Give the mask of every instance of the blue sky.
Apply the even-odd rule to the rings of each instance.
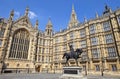
[[[0,17],[8,18],[11,10],[14,9],[15,13],[15,19],[23,15],[24,15],[25,10],[27,6],[29,7],[31,14],[30,16],[32,24],[34,25],[36,20],[38,19],[39,21],[39,29],[44,31],[45,29],[45,27],[48,21],[49,16],[50,17],[53,25],[53,29],[56,31],[60,31],[58,30],[63,29],[67,28],[68,23],[70,18],[72,6],[73,3],[77,15],[80,22],[83,22],[85,16],[87,19],[94,18],[95,18],[95,14],[97,11],[100,16],[101,16],[104,9],[105,4],[107,4],[112,10],[116,10],[118,6],[119,8],[120,6],[120,0],[0,0]]]

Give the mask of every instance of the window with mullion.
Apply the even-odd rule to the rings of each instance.
[[[120,28],[120,14],[117,18],[119,26],[119,30]]]
[[[110,23],[108,20],[107,22],[103,22],[103,27],[104,31],[108,31],[111,30]]]
[[[95,58],[99,58],[100,56],[100,50],[96,48],[97,49],[92,49],[92,57]]]
[[[94,34],[96,32],[95,25],[96,24],[93,24],[89,26],[90,34]]]
[[[120,26],[120,14],[118,17],[118,22]]]
[[[116,57],[116,52],[114,47],[109,47],[107,48],[108,52],[108,56],[111,57]]]
[[[29,34],[25,29],[21,29],[19,30],[14,34],[12,42],[10,51],[9,56],[9,58],[13,58],[22,59],[27,59],[28,58],[29,41],[30,39],[29,38],[31,37],[28,36],[27,38],[25,37],[27,33],[29,35]],[[24,44],[22,41],[24,40],[26,40]],[[25,47],[25,50],[22,48]],[[12,52],[15,51],[15,54]],[[26,43],[27,41],[28,43]],[[27,46],[27,50],[26,48]],[[23,36],[20,36],[21,35]],[[13,54],[15,55],[12,55]]]
[[[58,47],[55,47],[55,51],[56,53],[60,50],[59,49]]]
[[[74,39],[74,33],[72,31],[70,34],[70,39]]]
[[[67,46],[65,44],[63,47],[63,51],[66,51],[67,50]]]
[[[106,43],[113,43],[113,38],[112,34],[107,34],[106,36],[105,34]]]
[[[67,37],[65,36],[63,36],[63,40],[64,42],[67,41]]]
[[[87,41],[83,40],[79,43],[81,44],[81,48],[85,48],[86,46],[86,42]]]
[[[1,39],[4,35],[5,29],[3,28],[1,28],[0,33],[0,34]]]
[[[96,69],[96,71],[100,71],[100,66],[99,65],[95,65]]]
[[[58,36],[55,40],[55,43],[58,43],[59,41]]]
[[[97,37],[92,37],[91,40],[91,45],[97,45],[98,44]]]
[[[111,67],[112,67],[112,71],[117,71],[117,67],[116,64],[112,64]]]
[[[85,37],[86,33],[85,34],[85,29],[81,29],[83,30],[80,30],[80,37]]]

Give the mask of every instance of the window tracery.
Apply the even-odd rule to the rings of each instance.
[[[30,37],[28,31],[27,31],[24,29],[19,29],[13,36],[13,38],[11,46],[10,55],[9,53],[9,58],[22,59],[27,59],[28,57],[28,53],[29,47]]]

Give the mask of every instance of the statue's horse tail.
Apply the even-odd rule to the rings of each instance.
[[[64,59],[64,57],[65,57],[67,53],[64,53],[62,59]]]

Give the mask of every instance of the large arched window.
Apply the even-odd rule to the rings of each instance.
[[[28,57],[28,53],[29,47],[30,37],[28,31],[24,29],[20,29],[18,30],[14,33],[12,42],[10,51],[9,58],[22,59],[27,59]]]

